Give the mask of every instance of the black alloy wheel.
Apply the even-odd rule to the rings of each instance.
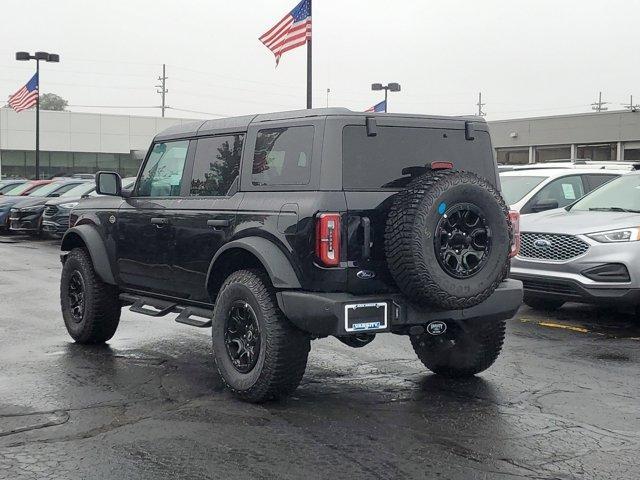
[[[480,208],[470,203],[461,203],[453,206],[446,210],[437,225],[434,237],[434,246],[437,260],[441,267],[451,276],[455,278],[469,278],[478,272],[484,265],[489,255],[491,246],[491,231],[487,225],[487,221]],[[443,210],[445,206],[443,202],[439,207]]]
[[[238,300],[231,305],[227,315],[224,334],[226,349],[233,366],[239,373],[248,373],[254,368],[259,358],[261,338],[259,324],[255,313],[252,307],[246,301]]]
[[[77,323],[81,322],[83,320],[85,308],[85,283],[81,273],[77,270],[74,270],[69,281],[68,288],[69,307],[72,320]]]

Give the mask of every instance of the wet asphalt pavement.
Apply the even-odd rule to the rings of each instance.
[[[155,319],[125,311],[118,332],[106,347],[85,347],[73,344],[67,335],[59,312],[58,283],[61,268],[56,242],[0,236],[0,479],[225,479],[416,478],[475,479],[489,478],[640,479],[640,324],[627,314],[570,304],[551,316],[538,314],[525,307],[509,324],[504,352],[491,369],[471,380],[448,382],[428,373],[415,357],[407,338],[384,334],[363,349],[351,349],[332,339],[315,340],[302,386],[286,401],[258,406],[236,401],[222,386],[210,353],[209,331],[177,324],[169,317]]]

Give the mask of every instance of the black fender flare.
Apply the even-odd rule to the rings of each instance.
[[[280,289],[300,289],[302,288],[298,278],[289,260],[279,247],[272,242],[262,237],[253,236],[234,240],[226,244],[217,251],[209,267],[207,274],[207,280],[206,289],[209,290],[212,277],[212,272],[215,272],[216,263],[222,256],[226,252],[232,249],[242,249],[254,255],[264,267],[268,274],[274,287]]]
[[[116,281],[110,263],[106,248],[104,242],[96,228],[89,224],[83,224],[71,228],[64,234],[61,246],[61,251],[69,251],[81,245],[76,240],[79,237],[89,253],[96,273],[103,282],[110,284],[115,285]]]

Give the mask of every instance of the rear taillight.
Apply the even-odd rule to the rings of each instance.
[[[323,265],[331,267],[339,265],[340,261],[340,229],[341,218],[339,213],[323,213],[316,216],[316,255],[318,259]]]
[[[520,249],[521,240],[520,231],[520,214],[518,211],[510,210],[509,213],[509,220],[511,224],[513,232],[513,236],[512,241],[510,252],[510,258],[515,257],[519,253]]]

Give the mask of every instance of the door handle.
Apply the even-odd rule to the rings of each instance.
[[[207,226],[218,227],[227,227],[230,225],[230,221],[227,219],[209,219],[211,220],[207,220]]]
[[[169,225],[171,221],[167,218],[163,217],[155,217],[157,218],[152,218],[150,219],[150,223],[155,225],[159,227],[162,226]]]

